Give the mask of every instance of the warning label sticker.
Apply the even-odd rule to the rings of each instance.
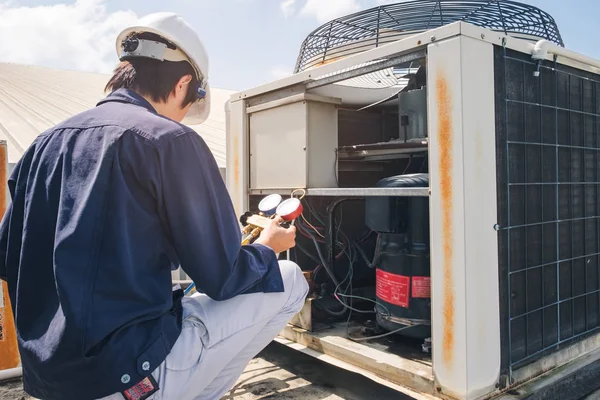
[[[376,274],[377,279],[376,292],[377,297],[384,301],[397,306],[408,308],[409,304],[409,294],[410,278],[405,276],[397,275],[393,274],[377,269]]]
[[[416,277],[412,277],[412,298],[431,298],[431,283],[430,277],[418,277],[414,276]]]

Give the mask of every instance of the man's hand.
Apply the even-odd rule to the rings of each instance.
[[[285,221],[280,217],[276,217],[270,221],[268,226],[262,231],[255,243],[261,244],[270,247],[277,254],[286,251],[295,246],[296,230],[295,226],[291,226],[288,228],[284,228],[280,226]]]

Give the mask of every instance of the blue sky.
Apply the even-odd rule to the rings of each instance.
[[[121,28],[144,14],[160,11],[172,11],[182,14],[203,38],[211,59],[210,81],[213,86],[224,89],[241,90],[267,82],[292,72],[300,46],[307,34],[330,19],[359,10],[395,1],[377,0],[173,0],[168,1],[145,0],[0,0],[0,61],[13,62],[108,73],[116,61],[114,54],[114,37]],[[600,35],[597,28],[600,9],[600,0],[520,0],[546,10],[556,19],[567,48],[600,59]]]

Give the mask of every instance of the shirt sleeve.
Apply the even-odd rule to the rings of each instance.
[[[216,300],[225,300],[244,293],[261,292],[283,292],[283,283],[276,255],[272,249],[258,244],[242,246],[240,227],[230,198],[214,157],[200,136],[194,132],[188,132],[171,139],[159,149],[159,187],[160,205],[182,269],[191,277],[199,291]]]

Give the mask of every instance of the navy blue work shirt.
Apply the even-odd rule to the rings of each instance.
[[[180,266],[196,282],[198,290],[217,300],[226,300],[242,293],[283,291],[283,284],[275,253],[269,247],[258,245],[241,246],[241,233],[231,201],[213,156],[201,137],[190,128],[158,115],[150,103],[132,91],[121,89],[111,94],[94,108],[73,117],[37,137],[16,166],[8,182],[12,201],[0,225],[0,278],[7,281],[17,327],[25,389],[30,395],[47,400],[95,399],[126,390],[141,381],[163,362],[180,334],[182,322],[181,290],[172,291],[171,271],[173,266]]]

